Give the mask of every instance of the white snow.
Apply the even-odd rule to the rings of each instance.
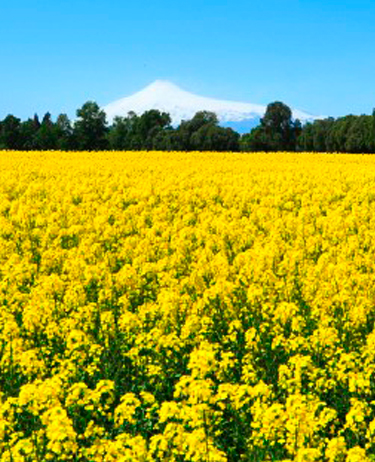
[[[255,119],[263,116],[266,110],[266,106],[248,103],[220,100],[196,95],[181,89],[173,83],[162,80],[157,80],[142,90],[130,96],[120,99],[109,104],[103,108],[107,115],[109,121],[112,122],[115,116],[127,116],[130,111],[132,111],[139,115],[150,109],[156,109],[160,111],[169,113],[172,120],[172,124],[176,126],[183,120],[189,120],[199,111],[205,110],[216,113],[220,123],[238,122]],[[298,110],[292,110],[294,118],[300,119],[302,123],[319,118]]]

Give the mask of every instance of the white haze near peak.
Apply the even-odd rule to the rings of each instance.
[[[121,116],[126,117],[131,110],[139,116],[146,111],[153,109],[169,113],[172,120],[172,125],[176,126],[183,120],[189,120],[199,111],[204,110],[214,112],[217,116],[220,124],[240,128],[242,124],[246,125],[247,122],[254,127],[254,121],[259,122],[259,119],[264,116],[266,110],[266,106],[248,103],[220,100],[196,95],[182,89],[170,82],[161,80],[157,80],[142,90],[130,96],[122,98],[107,105],[103,108],[107,115],[109,122],[112,122],[115,116]],[[292,108],[293,117],[298,119],[303,123],[323,117],[317,117]]]

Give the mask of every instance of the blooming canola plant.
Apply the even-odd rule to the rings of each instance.
[[[271,154],[124,152],[1,152],[0,175],[0,461],[93,461],[97,462],[154,461],[330,461],[375,461],[375,160],[373,156],[281,153]]]

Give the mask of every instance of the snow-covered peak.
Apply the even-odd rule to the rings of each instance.
[[[164,94],[168,93],[168,94],[184,92],[184,90],[180,89],[178,86],[171,82],[166,80],[156,80],[143,89],[140,93],[146,93],[151,94],[164,93]]]
[[[266,110],[266,106],[248,103],[220,100],[196,95],[180,88],[176,85],[168,81],[162,80],[157,80],[142,90],[130,96],[123,98],[111,103],[104,107],[110,123],[115,116],[127,116],[130,111],[132,111],[139,115],[150,109],[156,109],[160,111],[169,113],[171,117],[173,125],[177,125],[183,120],[189,120],[199,111],[205,110],[213,112],[217,115],[220,123],[224,125],[230,125],[231,123],[244,125],[248,121],[250,125],[263,116]],[[316,119],[311,115],[297,110],[293,112],[293,116],[304,122]]]

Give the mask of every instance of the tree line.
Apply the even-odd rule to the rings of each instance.
[[[240,135],[230,128],[219,127],[217,116],[213,113],[205,111],[198,112],[191,120],[184,121],[176,128],[172,128],[170,115],[156,110],[150,110],[138,116],[134,112],[130,112],[126,117],[115,117],[113,123],[109,126],[107,122],[105,112],[94,102],[88,100],[77,112],[77,119],[72,123],[66,114],[60,114],[54,123],[50,113],[46,113],[41,121],[37,115],[23,122],[17,117],[10,115],[0,122],[0,149],[27,150],[104,150],[108,149],[119,150],[178,150],[239,151]]]
[[[133,150],[228,151],[293,151],[375,153],[375,109],[373,115],[349,116],[316,120],[303,126],[299,120],[293,120],[291,108],[281,102],[275,102],[268,105],[264,116],[257,127],[242,136],[232,129],[221,127],[217,117],[214,113],[206,111],[197,112],[192,119],[180,122],[180,126],[173,128],[169,114],[155,110],[149,110],[140,115],[131,112],[125,117],[115,117],[112,124],[108,124],[105,113],[94,101],[88,101],[76,112],[76,119],[73,123],[66,114],[60,114],[54,122],[50,113],[46,113],[41,121],[37,115],[24,121],[12,115],[7,115],[0,123],[0,149],[31,150]]]

